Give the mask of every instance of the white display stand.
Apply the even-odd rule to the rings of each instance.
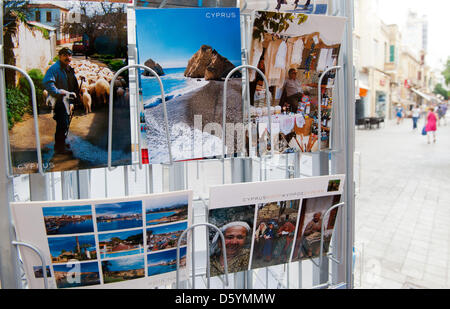
[[[41,174],[12,176],[9,154],[9,138],[6,123],[6,96],[4,77],[5,68],[19,70],[5,65],[0,65],[0,88],[2,104],[0,144],[6,150],[0,152],[0,248],[0,278],[2,288],[26,288],[26,281],[22,277],[18,247],[25,246],[32,249],[32,244],[25,244],[16,239],[10,213],[9,203],[13,201],[74,199],[104,197],[115,197],[190,189],[194,190],[194,227],[201,231],[194,234],[193,226],[187,232],[192,236],[193,266],[191,278],[186,282],[178,282],[170,288],[231,288],[242,289],[265,288],[353,288],[354,206],[355,208],[353,163],[354,149],[354,83],[352,38],[353,22],[353,0],[329,0],[329,10],[334,15],[347,17],[347,25],[341,52],[339,67],[334,68],[336,73],[331,150],[322,150],[317,153],[294,153],[257,158],[239,157],[227,158],[224,150],[222,158],[202,161],[174,162],[162,165],[143,165],[140,158],[139,164],[117,168],[107,168],[66,172],[43,173],[41,160],[38,167]],[[341,210],[338,215],[330,254],[314,261],[305,261],[227,275],[224,280],[217,277],[209,278],[208,248],[207,228],[215,228],[205,225],[207,217],[209,186],[213,185],[328,175],[346,174],[343,203],[332,206]],[[244,85],[247,84],[248,69],[257,69],[248,65],[247,59],[251,35],[250,12],[243,12],[241,20],[243,45],[243,65],[235,70],[243,70]],[[131,92],[130,97],[131,107],[139,111],[137,88],[130,85]],[[149,70],[140,64],[131,64],[129,68]],[[130,83],[137,83],[137,71],[134,76],[130,74]],[[243,98],[249,98],[248,87],[243,87]],[[130,55],[130,63],[136,63],[136,55]],[[261,0],[261,10],[268,4]],[[224,95],[224,110],[226,110],[226,95]],[[35,93],[32,101],[35,107]],[[37,145],[41,143],[36,135]],[[0,58],[3,64],[3,51]]]

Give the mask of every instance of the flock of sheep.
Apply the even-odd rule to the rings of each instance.
[[[80,89],[80,96],[86,113],[91,112],[91,107],[93,103],[105,105],[109,104],[110,87],[110,83],[114,76],[114,73],[109,68],[101,66],[88,60],[73,60],[71,65],[74,69]],[[126,81],[122,77],[118,77],[115,82],[114,88],[115,96],[122,97],[125,95],[128,90]]]
[[[73,67],[78,84],[80,88],[80,101],[83,103],[85,114],[92,112],[92,105],[105,105],[109,104],[110,87],[110,83],[114,76],[114,73],[107,67],[101,66],[88,60],[74,60],[69,64]],[[120,75],[115,81],[114,87],[115,95],[121,100],[127,100],[128,94],[128,87],[126,82]],[[45,90],[44,94],[45,100],[48,95]]]

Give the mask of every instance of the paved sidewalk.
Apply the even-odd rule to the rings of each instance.
[[[360,192],[356,199],[356,242],[357,262],[355,266],[355,288],[450,288],[450,136],[450,116],[447,114],[447,125],[438,127],[436,144],[427,144],[427,137],[420,135],[424,122],[420,120],[418,131],[412,132],[412,119],[405,119],[403,123],[397,126],[392,120],[377,130],[356,130],[356,151],[361,153],[361,173]]]

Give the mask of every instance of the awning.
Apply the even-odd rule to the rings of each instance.
[[[411,88],[412,91],[423,98],[428,101],[432,101],[432,98],[429,96],[413,88]]]

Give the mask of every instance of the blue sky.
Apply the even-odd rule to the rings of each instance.
[[[146,212],[151,212],[159,208],[167,208],[176,205],[188,205],[188,194],[184,194],[182,195],[178,195],[172,196],[172,195],[161,197],[156,197],[145,201],[145,206]]]
[[[88,262],[90,263],[85,263],[61,265],[53,265],[54,271],[64,272],[75,271],[79,265],[81,273],[92,272],[98,272],[98,263],[96,262]]]
[[[176,231],[183,231],[187,229],[187,222],[182,222],[184,223],[180,223],[163,226],[154,228],[148,228],[147,231],[150,230],[154,231],[153,232],[153,234],[161,234],[168,233]]]
[[[140,201],[133,201],[129,202],[115,203],[105,204],[101,204],[95,205],[96,212],[97,216],[102,215],[100,216],[109,215],[114,215],[116,214],[125,215],[142,214],[142,202]]]
[[[74,248],[76,248],[76,237],[62,237],[60,238],[49,238],[48,240],[50,251],[52,256],[56,257],[60,255],[62,250],[71,251],[73,252]],[[90,245],[89,250],[96,250],[95,243],[95,239],[93,235],[91,236],[79,236],[78,239],[80,246],[86,244]]]
[[[177,250],[175,249],[173,250],[165,251],[152,254],[149,254],[147,258],[148,260],[148,264],[149,266],[163,262],[171,261],[176,259],[177,254]],[[186,247],[181,247],[180,250],[180,260],[186,253]]]
[[[49,207],[43,208],[43,212],[44,216],[60,216],[65,215],[69,216],[78,215],[92,215],[91,206],[89,205],[85,205],[87,206],[77,206],[55,207]]]
[[[98,236],[100,242],[106,241],[110,241],[113,237],[117,237],[123,240],[127,239],[128,237],[140,234],[142,234],[142,230],[136,230],[132,231],[128,231],[116,233],[100,234]]]
[[[129,270],[140,269],[144,268],[144,257],[142,256],[136,256],[134,257],[129,257],[121,259],[111,260],[107,261],[111,263],[111,266],[108,267],[112,271],[118,271]],[[104,263],[106,262],[101,262]]]
[[[217,50],[220,54],[235,64],[240,64],[241,54],[241,45],[239,11],[235,9],[212,8],[208,9],[190,8],[192,9],[146,9],[136,10],[137,38],[139,57],[140,64],[151,58],[165,68],[186,67],[188,60],[199,50],[202,45],[208,45]],[[207,18],[206,12],[221,12],[226,13],[234,12],[236,18]]]

